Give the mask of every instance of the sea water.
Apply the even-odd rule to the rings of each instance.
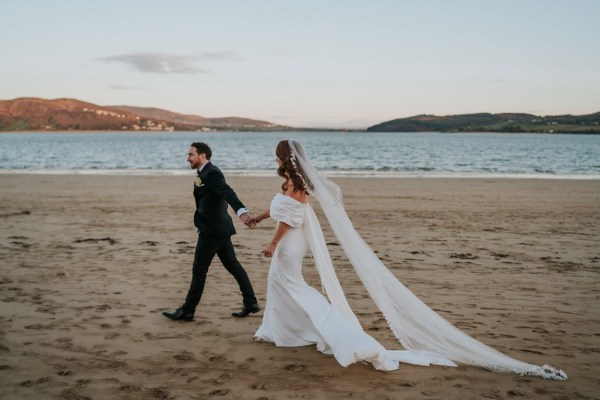
[[[340,176],[425,177],[507,177],[589,179],[600,179],[600,135],[484,133],[388,133],[360,132],[159,132],[49,133],[0,133],[0,173],[137,174],[190,174],[186,158],[189,145],[196,140],[208,143],[213,151],[212,162],[228,174],[257,175],[275,175],[276,165],[274,150],[281,139],[295,139],[303,145],[307,154],[318,169],[327,175]]]

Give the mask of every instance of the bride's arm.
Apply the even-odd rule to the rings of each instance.
[[[268,208],[260,214],[258,216],[254,217],[254,222],[257,223],[261,222],[261,221],[270,217],[270,209]]]
[[[270,257],[272,256],[279,242],[289,228],[289,225],[285,223],[280,221],[277,225],[275,233],[270,244],[265,248],[264,253],[265,256]]]

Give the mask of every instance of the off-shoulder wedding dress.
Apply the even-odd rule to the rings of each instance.
[[[333,355],[340,365],[347,366],[356,362],[370,362],[376,369],[390,371],[399,368],[400,363],[453,366],[459,363],[480,366],[496,372],[512,372],[524,375],[534,375],[549,379],[563,380],[567,378],[565,373],[548,365],[538,366],[514,359],[476,340],[455,327],[421,301],[388,270],[354,229],[344,209],[339,187],[318,173],[308,159],[299,143],[290,140],[290,146],[309,188],[309,193],[317,199],[334,232],[360,279],[387,321],[393,333],[399,340],[404,350],[388,350],[365,332],[348,304],[333,267],[319,222],[310,204],[303,204],[288,196],[276,194],[271,203],[269,215],[279,223],[284,222],[290,227],[280,241],[273,255],[269,271],[266,303],[262,324],[254,335],[257,340],[271,342],[280,347],[293,347],[314,344],[320,352]],[[309,249],[320,276],[324,294],[307,284],[302,276],[302,261]]]
[[[270,209],[271,217],[290,226],[278,245],[273,255],[268,277],[267,298],[262,324],[255,335],[257,339],[274,343],[282,347],[294,347],[315,344],[320,352],[333,355],[343,367],[358,361],[366,361],[372,363],[375,368],[382,370],[393,370],[398,368],[400,362],[424,365],[435,364],[455,366],[451,361],[437,355],[424,352],[396,351],[389,351],[373,338],[364,332],[342,295],[343,309],[349,311],[345,315],[329,303],[323,295],[305,282],[302,273],[302,262],[307,250],[307,241],[305,237],[307,231],[321,231],[313,225],[319,223],[310,204],[303,204],[288,196],[277,194],[272,201]],[[333,282],[338,282],[333,269],[328,269]]]

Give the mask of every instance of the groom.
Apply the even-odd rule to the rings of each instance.
[[[243,298],[243,307],[240,312],[232,313],[233,317],[244,317],[249,314],[258,312],[260,309],[247,273],[237,259],[231,240],[231,236],[236,233],[233,222],[227,211],[228,203],[247,226],[253,227],[253,219],[233,190],[226,182],[223,173],[210,162],[212,151],[206,143],[194,142],[189,149],[187,161],[192,169],[197,169],[193,192],[196,204],[194,223],[198,231],[198,236],[193,265],[191,284],[184,304],[173,312],[163,312],[164,316],[172,320],[192,321],[204,288],[208,269],[216,254],[228,272],[233,275],[239,285]]]

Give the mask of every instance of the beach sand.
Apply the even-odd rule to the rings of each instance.
[[[282,348],[252,340],[263,312],[238,321],[229,315],[242,306],[237,284],[216,259],[211,267],[205,291],[193,323],[169,321],[160,314],[181,305],[189,285],[196,235],[193,225],[192,177],[142,176],[30,175],[0,174],[0,399],[338,399],[600,399],[600,181],[552,180],[335,178],[345,192],[345,206],[357,230],[396,276],[427,304],[469,335],[515,358],[539,365],[548,363],[564,370],[570,378],[563,382],[487,371],[482,368],[462,365],[456,368],[402,365],[398,371],[385,373],[362,363],[343,368],[330,356],[319,353],[314,347]],[[326,232],[334,263],[350,302],[364,328],[388,348],[401,348],[371,301],[328,228]],[[270,239],[275,224],[268,220],[252,231],[236,220],[238,234],[232,238],[239,258],[249,273],[260,302],[264,306],[269,261],[260,254]],[[279,178],[231,177],[227,178],[246,205],[256,213],[266,208],[280,184]],[[308,258],[305,269],[307,282],[318,286],[318,278]]]

